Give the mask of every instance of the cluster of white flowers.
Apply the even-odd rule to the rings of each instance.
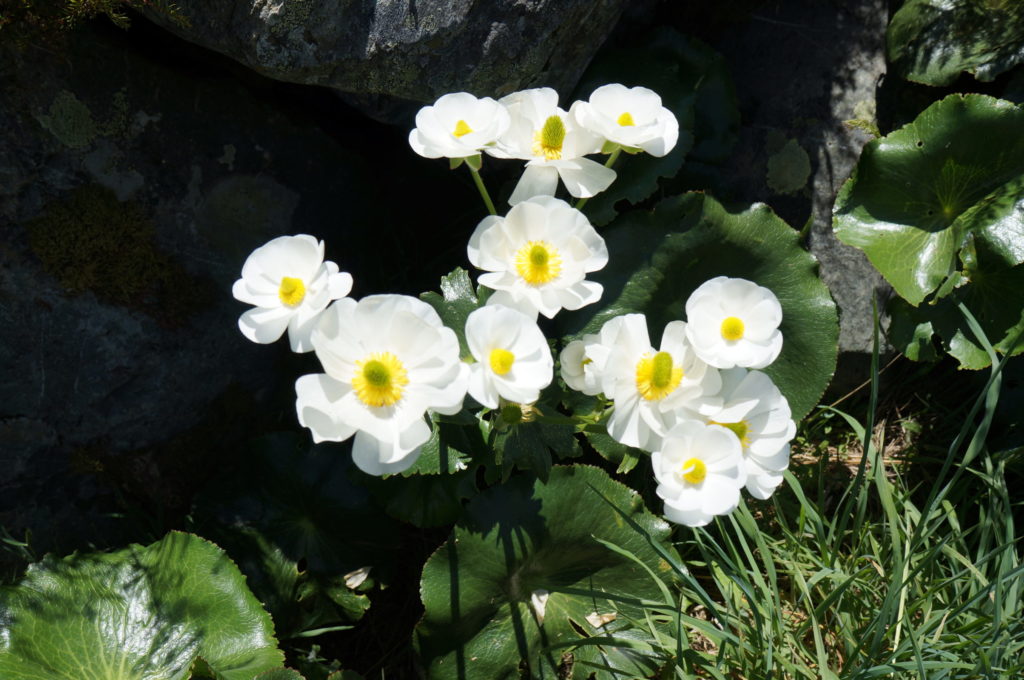
[[[423,157],[434,158],[468,159],[484,153],[497,158],[526,160],[526,168],[508,202],[513,206],[534,196],[555,194],[560,179],[573,198],[589,198],[608,188],[616,176],[614,170],[584,156],[623,150],[633,154],[642,151],[662,157],[676,145],[679,132],[677,118],[662,104],[659,95],[646,88],[609,84],[596,89],[587,101],[575,101],[567,112],[558,106],[558,94],[552,88],[538,88],[515,92],[496,101],[490,98],[479,99],[467,93],[448,94],[419,112],[409,139],[411,147]]]
[[[665,327],[658,350],[651,345],[645,315],[633,314],[612,318],[597,333],[569,343],[561,353],[561,374],[567,385],[588,395],[605,394],[615,405],[607,424],[608,434],[623,444],[651,451],[658,495],[664,500],[667,519],[692,526],[706,525],[714,516],[730,513],[739,502],[741,487],[758,499],[768,498],[781,482],[789,461],[789,443],[796,433],[788,402],[766,374],[755,369],[771,364],[781,351],[781,304],[771,291],[745,279],[717,277],[699,286],[686,301],[687,321],[672,321]]]
[[[518,92],[498,100],[450,93],[419,112],[408,142],[422,156],[466,161],[472,173],[480,169],[480,153],[528,161],[505,216],[498,216],[478,180],[492,214],[484,218],[468,240],[467,259],[482,272],[477,283],[492,292],[485,305],[470,313],[463,328],[470,356],[461,357],[458,338],[430,305],[410,296],[387,294],[351,299],[352,277],[324,258],[324,244],[310,235],[281,236],[252,252],[232,290],[237,299],[256,307],[242,314],[238,324],[244,336],[258,343],[275,342],[287,328],[294,352],[314,351],[325,372],[301,376],[296,383],[298,420],[318,442],[353,440],[353,459],[361,470],[376,475],[399,473],[411,467],[431,435],[429,415],[459,413],[467,395],[487,409],[499,409],[506,403],[533,404],[553,379],[554,359],[537,319],[598,302],[603,287],[585,277],[608,264],[607,246],[581,211],[554,196],[559,178],[573,197],[587,198],[608,187],[616,173],[608,166],[583,157],[594,152],[667,154],[678,140],[678,122],[653,91],[608,84],[566,111],[557,106],[557,93],[546,88]],[[767,498],[781,482],[795,429],[787,402],[768,377],[755,369],[769,365],[781,351],[781,308],[773,293],[749,281],[719,277],[700,286],[685,304],[688,321],[672,321],[664,330],[659,349],[652,347],[644,315],[628,314],[609,320],[598,333],[567,344],[561,354],[561,376],[570,388],[609,399],[614,407],[606,426],[610,435],[622,443],[650,451],[668,519],[697,527],[735,508],[743,485],[757,498]]]

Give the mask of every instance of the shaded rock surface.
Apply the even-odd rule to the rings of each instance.
[[[616,23],[625,0],[500,0],[485,2],[456,0],[179,0],[178,5],[191,24],[183,27],[152,10],[148,16],[185,39],[224,54],[266,76],[291,82],[320,85],[359,95],[383,95],[426,102],[452,91],[469,91],[481,96],[501,96],[526,87],[548,85],[567,92]]]
[[[872,300],[878,296],[884,316],[884,303],[892,290],[860,251],[839,242],[833,234],[831,210],[836,193],[851,173],[870,134],[845,122],[856,118],[874,119],[878,87],[885,73],[884,38],[888,15],[886,0],[847,3],[839,1],[797,0],[781,3],[752,0],[732,0],[723,4],[671,8],[673,21],[686,26],[724,56],[735,81],[742,122],[739,139],[732,156],[724,165],[723,179],[712,185],[720,197],[743,205],[758,201],[768,203],[797,230],[809,223],[809,247],[821,264],[820,275],[829,287],[840,311],[840,351],[856,355],[870,354],[872,346]],[[810,177],[805,165],[810,160]]]
[[[65,46],[0,47],[0,270],[0,523],[15,534],[33,528],[41,549],[69,550],[99,535],[116,542],[108,517],[134,503],[169,519],[187,509],[192,491],[222,472],[251,435],[266,429],[295,428],[294,379],[320,368],[312,355],[291,355],[286,342],[266,347],[247,342],[237,329],[237,316],[246,308],[231,298],[230,288],[250,250],[280,234],[311,233],[326,241],[328,257],[355,276],[355,294],[426,290],[459,261],[467,233],[484,211],[468,177],[456,182],[447,167],[418,158],[407,149],[406,131],[372,123],[326,91],[300,92],[249,76],[226,60],[192,47],[139,20],[128,34],[100,22],[70,35]],[[465,209],[429,210],[395,198],[422,190]],[[428,253],[414,246],[424,233],[433,235]],[[416,186],[402,181],[416,175]]]

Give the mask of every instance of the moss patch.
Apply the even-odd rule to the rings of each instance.
[[[90,111],[73,93],[63,90],[56,95],[50,106],[47,114],[38,116],[38,120],[42,126],[54,135],[61,143],[70,148],[82,148],[88,146],[97,135],[98,129]]]
[[[70,295],[92,290],[100,301],[146,312],[165,325],[181,326],[194,312],[206,307],[212,302],[213,285],[188,274],[183,267],[155,247],[153,226],[138,205],[130,202],[120,202],[110,190],[98,185],[87,185],[76,190],[65,200],[51,204],[41,215],[27,224],[30,247],[47,271]]]

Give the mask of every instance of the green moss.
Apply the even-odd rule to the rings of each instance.
[[[62,89],[57,95],[52,102],[47,115],[38,116],[39,123],[57,138],[61,143],[70,148],[82,148],[88,146],[96,137],[98,130],[90,110],[72,93]]]
[[[141,209],[132,202],[119,202],[113,192],[99,185],[87,185],[76,190],[65,200],[51,204],[41,215],[27,224],[30,246],[46,270],[71,295],[91,290],[101,301],[146,312],[166,325],[175,326],[184,323],[192,313],[209,305],[212,300],[213,285],[188,274],[183,267],[155,247],[153,227]]]

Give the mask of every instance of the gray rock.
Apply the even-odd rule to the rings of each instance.
[[[231,285],[251,249],[281,234],[314,233],[327,242],[328,255],[368,284],[347,248],[363,241],[357,233],[382,201],[363,160],[306,120],[285,114],[222,74],[196,74],[164,65],[125,45],[126,33],[85,28],[58,49],[0,47],[0,255],[0,524],[19,537],[29,528],[37,538],[35,548],[65,550],[98,538],[92,527],[110,523],[101,517],[119,508],[114,496],[171,512],[186,510],[189,498],[251,434],[267,428],[296,428],[293,384],[298,374],[315,371],[315,359],[292,355],[285,344],[261,346],[250,343],[238,332],[237,317],[246,307],[231,297]]]
[[[429,102],[448,92],[468,91],[478,95],[499,96],[528,87],[547,85],[567,93],[616,23],[626,0],[502,0],[479,2],[465,0],[182,0],[176,3],[191,25],[184,26],[151,9],[146,15],[183,38],[226,55],[268,77],[298,83],[321,85],[357,95],[380,95]]]
[[[885,0],[872,0],[863,3],[797,2],[765,5],[737,24],[729,23],[719,32],[700,36],[725,56],[736,85],[743,125],[733,156],[726,164],[729,174],[727,194],[740,205],[761,201],[770,205],[797,230],[810,221],[808,245],[821,264],[820,275],[829,288],[840,310],[840,352],[851,355],[871,354],[872,346],[872,300],[878,297],[885,326],[884,303],[891,290],[860,250],[841,244],[832,233],[832,204],[841,185],[850,175],[870,135],[844,122],[873,114],[877,83],[885,70],[884,39],[887,16]],[[790,139],[808,154],[811,174],[805,187],[776,184],[778,153]],[[840,389],[848,383],[841,362],[835,385]],[[800,180],[806,170],[801,157]],[[852,380],[861,381],[859,372]]]

